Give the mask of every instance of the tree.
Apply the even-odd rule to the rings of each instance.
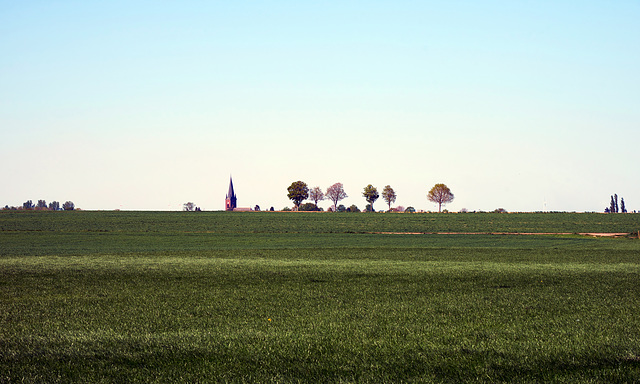
[[[46,209],[47,207],[46,201],[41,199],[40,201],[39,199],[36,207],[39,209]]]
[[[615,213],[615,206],[616,206],[613,195],[612,194],[611,198],[609,210],[609,213]]]
[[[354,204],[353,204],[347,209],[351,212],[361,212],[359,208]]]
[[[188,211],[186,212],[194,211],[196,206],[195,205],[193,202],[188,202],[183,204],[183,211]]]
[[[404,211],[404,213],[415,213],[416,211],[414,207],[411,206],[407,207]]]
[[[384,200],[388,203],[389,211],[391,211],[391,204],[395,202],[397,197],[395,192],[391,186],[389,185],[388,185],[384,187],[382,194]]]
[[[363,192],[363,196],[370,205],[370,208],[373,213],[375,211],[373,206],[374,202],[378,199],[379,195],[376,188],[370,184],[364,188]]]
[[[344,199],[348,196],[344,190],[342,183],[335,183],[327,189],[325,196],[328,200],[332,201],[334,209],[338,209],[338,202]]]
[[[619,213],[618,196],[617,194],[614,194],[615,206],[615,213]]]
[[[325,199],[325,197],[323,191],[319,188],[321,187],[316,186],[309,191],[309,200],[312,200],[317,208],[318,201],[321,201]]]
[[[299,207],[301,202],[309,197],[309,190],[307,184],[301,181],[296,181],[291,184],[288,188],[288,198],[293,201],[296,211]]]
[[[58,201],[54,201],[50,203],[49,204],[49,209],[53,211],[57,211],[60,210],[60,203]]]
[[[439,208],[439,212],[441,212],[441,208],[443,204],[451,203],[454,199],[454,195],[448,187],[444,184],[440,183],[441,184],[435,184],[433,188],[428,192],[427,197],[429,201],[433,202],[438,204]]]
[[[23,203],[23,209],[28,210],[30,210],[34,208],[34,204],[33,204],[32,200],[27,200],[27,201]]]
[[[621,203],[620,208],[622,213],[627,213],[626,207],[625,205],[624,198],[621,198]]]
[[[71,211],[75,210],[75,206],[73,202],[71,201],[66,201],[63,205],[63,209],[66,211]]]

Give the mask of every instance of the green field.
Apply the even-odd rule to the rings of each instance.
[[[596,238],[574,235],[495,235],[490,233],[528,233],[637,232],[640,228],[640,214],[412,214],[159,212],[4,212],[0,213],[0,382],[280,382],[362,382],[640,382],[640,241],[632,238]],[[380,234],[376,232],[405,232],[430,234]]]

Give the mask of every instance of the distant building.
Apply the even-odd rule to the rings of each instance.
[[[233,211],[237,206],[237,198],[234,191],[232,180],[231,176],[230,178],[230,182],[228,192],[226,196],[225,203],[225,210],[228,211]]]

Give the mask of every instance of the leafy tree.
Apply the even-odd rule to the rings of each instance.
[[[406,213],[415,213],[416,211],[414,207],[410,206],[408,207],[403,211]]]
[[[184,204],[183,205],[183,211],[186,211],[191,212],[189,211],[194,211],[196,206],[195,205],[193,202],[188,202]]]
[[[328,200],[332,201],[334,207],[337,211],[338,205],[337,207],[338,202],[344,199],[348,196],[344,190],[342,183],[335,183],[328,188],[325,195]]]
[[[71,211],[75,210],[75,206],[73,202],[71,201],[66,201],[63,205],[63,209],[66,211]]]
[[[254,207],[254,211],[260,211],[261,210],[259,205],[257,205]]]
[[[351,212],[361,212],[359,208],[354,204],[353,204],[347,209]]]
[[[441,208],[443,204],[449,203],[454,200],[454,195],[448,187],[444,184],[440,183],[441,184],[435,184],[433,188],[428,192],[427,197],[429,201],[433,202],[438,204],[439,208],[439,212],[442,212]]]
[[[28,210],[30,210],[34,208],[34,204],[33,204],[32,200],[27,200],[27,201],[23,203],[23,209]]]
[[[341,204],[341,205],[338,206],[336,210],[338,211],[336,212],[344,212],[346,211],[346,207],[345,206]]]
[[[291,184],[288,188],[288,198],[294,203],[296,211],[300,207],[301,202],[309,197],[309,190],[307,184],[301,181],[296,181]]]
[[[48,208],[53,211],[57,211],[60,210],[60,203],[58,201],[54,201],[50,203],[49,204]]]
[[[324,200],[325,196],[321,188],[317,186],[316,186],[309,191],[309,200],[312,200],[317,208],[317,206],[318,202]]]
[[[397,197],[395,192],[391,186],[389,185],[388,185],[384,187],[382,194],[384,200],[388,203],[389,211],[391,211],[391,204],[395,202]]]
[[[47,207],[46,201],[41,199],[40,201],[39,199],[36,207],[39,209],[46,209]]]
[[[365,200],[371,205],[370,209],[372,212],[375,211],[373,207],[374,202],[379,198],[379,194],[378,193],[377,188],[376,188],[370,184],[363,189],[363,197],[365,197]]]

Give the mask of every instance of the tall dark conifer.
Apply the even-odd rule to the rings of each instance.
[[[614,197],[612,194],[611,199],[609,210],[610,213],[615,213],[615,204]]]
[[[618,199],[618,195],[616,194],[614,194],[615,206],[615,213],[619,213]]]

